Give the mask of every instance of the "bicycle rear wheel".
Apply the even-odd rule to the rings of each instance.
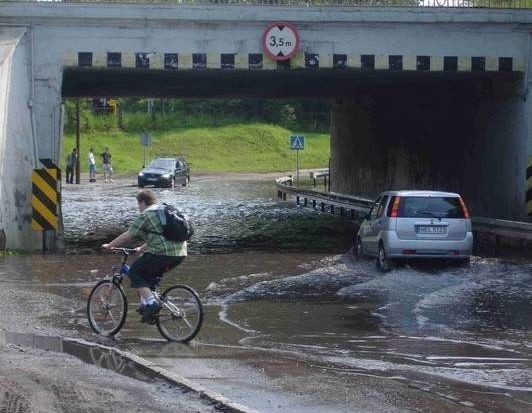
[[[185,285],[175,285],[166,289],[159,299],[161,306],[158,317],[157,326],[161,335],[170,341],[187,342],[193,339],[197,334],[201,327],[203,319],[203,310],[201,302],[198,295],[192,288]]]
[[[87,306],[87,315],[89,323],[92,329],[98,334],[106,336],[113,336],[121,329],[125,321],[127,314],[127,299],[121,287],[110,280],[103,280],[98,282],[92,290],[89,296]]]

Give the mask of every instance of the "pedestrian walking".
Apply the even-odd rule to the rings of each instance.
[[[67,155],[66,162],[66,183],[70,183],[71,184],[73,183],[73,179],[74,173],[77,163],[78,158],[77,149],[75,148],[74,147],[71,153]]]
[[[112,177],[113,168],[112,167],[112,156],[110,152],[109,153],[109,148],[105,148],[105,150],[100,156],[102,157],[103,171],[105,183],[112,182],[113,182]]]
[[[89,169],[89,182],[96,182],[96,164],[92,146],[89,151],[88,157]]]

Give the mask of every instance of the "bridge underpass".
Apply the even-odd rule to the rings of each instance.
[[[331,189],[340,192],[372,195],[391,187],[434,187],[463,192],[474,214],[516,219],[526,215],[526,161],[532,150],[532,104],[529,98],[532,12],[527,10],[465,9],[430,10],[425,8],[381,8],[377,9],[281,7],[225,7],[213,5],[142,5],[0,2],[0,159],[2,208],[0,212],[0,248],[40,249],[41,235],[32,231],[31,169],[43,167],[39,159],[47,158],[57,163],[61,157],[62,99],[66,97],[102,97],[121,96],[227,98],[324,98],[331,99]],[[277,62],[263,50],[262,37],[270,23],[289,20],[300,31],[301,47],[289,61]]]
[[[411,188],[455,191],[463,194],[473,214],[479,216],[509,218],[522,217],[525,194],[522,187],[527,137],[523,122],[523,75],[516,72],[411,72],[336,70],[219,71],[180,71],[86,68],[65,68],[63,82],[63,97],[145,96],[151,97],[216,98],[331,99],[331,191],[374,198],[382,190]]]

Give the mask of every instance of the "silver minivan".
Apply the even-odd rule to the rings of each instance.
[[[376,265],[383,273],[393,268],[395,259],[434,258],[451,259],[458,263],[465,264],[469,262],[473,246],[473,237],[471,221],[465,204],[459,194],[447,192],[410,190],[412,191],[388,191],[379,195],[359,229],[354,242],[354,254],[357,259],[363,256],[376,257]]]

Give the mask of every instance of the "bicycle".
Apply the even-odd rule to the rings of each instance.
[[[149,323],[156,325],[161,335],[169,341],[188,342],[194,338],[200,330],[203,320],[203,308],[198,294],[189,285],[177,284],[167,288],[163,293],[158,292],[158,288],[152,288],[153,293],[161,308]],[[112,277],[99,280],[89,294],[87,305],[87,315],[89,323],[95,333],[106,336],[113,336],[119,332],[125,323],[128,309],[128,301],[121,284],[124,277],[128,275],[130,267],[127,263],[128,256],[136,251],[134,249],[124,248],[112,248],[116,252],[123,253],[123,258],[121,264],[113,267]]]

